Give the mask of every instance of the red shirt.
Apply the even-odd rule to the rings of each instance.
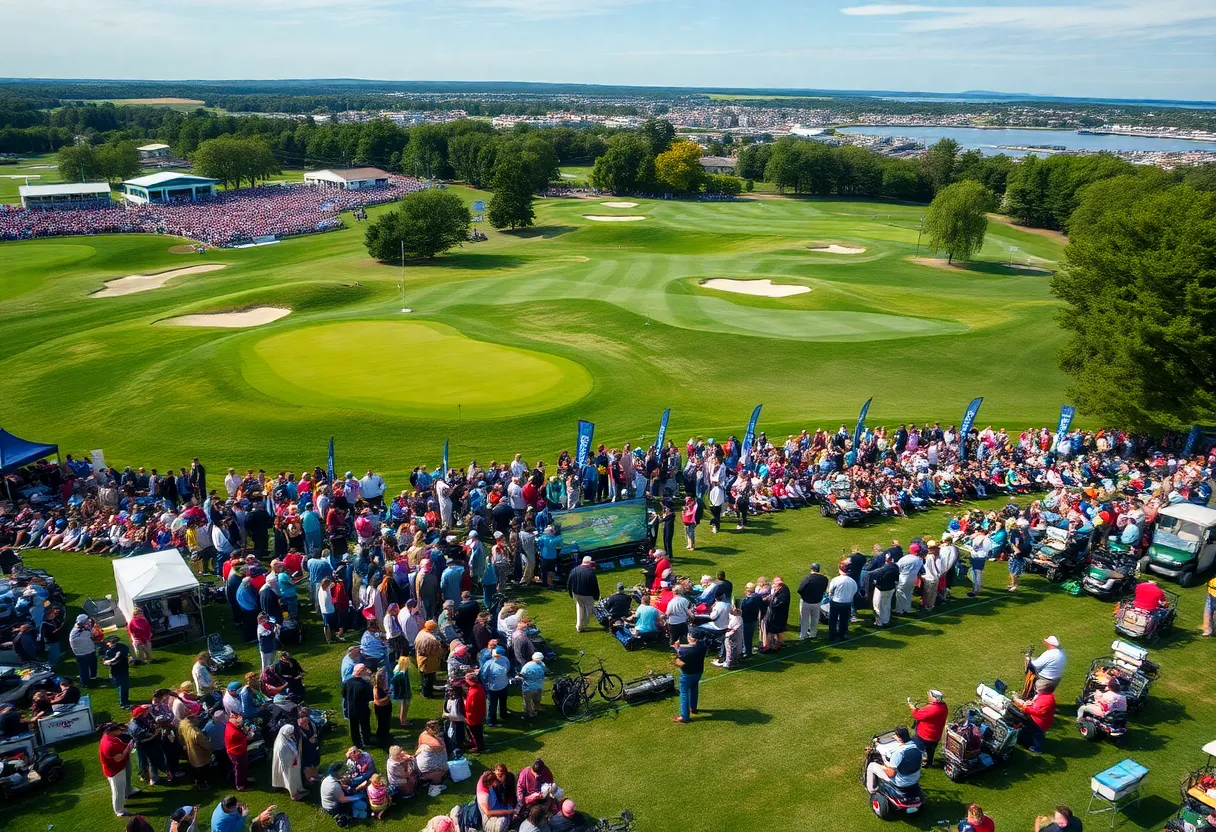
[[[1136,608],[1147,611],[1158,610],[1166,598],[1165,592],[1156,583],[1149,581],[1139,583],[1136,587],[1134,603]]]
[[[304,559],[300,553],[292,552],[283,557],[283,564],[289,574],[295,574],[302,571]]]
[[[103,775],[107,777],[115,776],[126,769],[128,762],[125,757],[120,761],[116,761],[112,758],[126,751],[127,743],[118,736],[107,734],[102,736],[99,743],[99,757]]]
[[[480,725],[485,721],[487,706],[485,688],[479,684],[470,684],[465,699],[465,717],[468,724],[473,725]]]
[[[235,563],[233,559],[226,559],[221,568],[221,573],[224,580],[227,581],[233,568]]]
[[[143,643],[150,642],[153,636],[152,628],[146,617],[141,616],[137,616],[132,618],[128,625],[128,633],[132,642],[139,642]]]
[[[1044,732],[1050,729],[1054,722],[1056,701],[1053,693],[1047,692],[1038,694],[1021,709]]]
[[[225,748],[229,756],[241,756],[247,754],[249,739],[242,729],[230,721],[225,728]]]
[[[995,828],[994,821],[985,814],[980,821],[974,822],[969,821],[969,825],[977,832],[995,832]]]
[[[919,737],[927,742],[939,742],[943,734],[944,728],[948,720],[948,707],[944,702],[933,701],[924,707],[912,710],[912,716],[916,723],[916,732]]]

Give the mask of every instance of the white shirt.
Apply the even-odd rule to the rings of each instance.
[[[74,625],[70,633],[69,640],[70,647],[74,656],[85,656],[96,653],[96,646],[92,638],[92,630]]]
[[[915,580],[919,575],[923,568],[923,563],[918,555],[906,554],[896,562],[900,572],[900,579],[901,583],[909,583]]]
[[[1041,679],[1052,681],[1057,681],[1061,679],[1066,665],[1066,656],[1060,648],[1050,648],[1031,661],[1031,665]]]
[[[829,582],[826,593],[830,601],[837,603],[851,603],[858,592],[857,582],[848,575],[838,575]]]
[[[333,601],[331,598],[328,590],[324,588],[318,588],[317,595],[318,610],[322,615],[334,613],[336,609]]]
[[[944,574],[955,568],[958,561],[958,550],[952,543],[942,545],[939,554],[941,562],[941,573]]]
[[[526,509],[526,503],[522,495],[522,488],[517,481],[512,481],[507,489],[507,494],[510,506],[513,510],[522,511]]]
[[[234,472],[225,477],[224,483],[227,493],[230,498],[234,497],[242,481],[242,478]]]
[[[360,480],[361,492],[364,499],[373,499],[383,496],[385,489],[385,483],[382,477],[374,475],[367,475]]]
[[[192,672],[192,676],[197,696],[202,696],[209,691],[213,683],[213,677],[208,667],[201,662],[197,662],[193,665]]]
[[[724,630],[728,626],[729,620],[730,605],[724,601],[717,601],[713,605],[709,613],[710,619],[707,625],[715,629]]]

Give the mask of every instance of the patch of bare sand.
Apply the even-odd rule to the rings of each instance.
[[[639,203],[626,201],[601,202],[600,204],[606,207],[624,209],[637,207]]]
[[[646,219],[646,217],[637,215],[621,216],[589,215],[584,213],[583,217],[589,220],[600,222],[627,222],[640,221]]]
[[[105,288],[94,292],[90,296],[96,298],[119,297],[163,287],[171,279],[187,275],[210,272],[226,268],[228,264],[202,264],[168,271],[148,275],[133,275],[104,282]]]
[[[230,328],[244,328],[264,325],[280,319],[290,314],[291,309],[283,307],[256,307],[251,309],[235,312],[204,314],[195,314],[166,319],[160,323],[176,326]]]
[[[812,247],[810,250],[814,252],[839,254],[844,255],[855,255],[864,253],[867,249],[860,247],[848,246],[837,244],[832,244],[824,246]]]
[[[740,280],[716,278],[701,282],[705,288],[721,291],[772,298],[782,298],[806,293],[811,291],[810,287],[793,284],[775,284],[769,279],[756,279]]]

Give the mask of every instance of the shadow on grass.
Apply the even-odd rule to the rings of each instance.
[[[577,226],[561,225],[551,225],[547,226],[540,226],[512,231],[503,231],[504,235],[526,239],[531,239],[535,238],[550,239],[578,230]]]

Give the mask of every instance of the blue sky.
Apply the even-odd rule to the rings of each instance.
[[[1040,94],[1216,100],[1216,0],[969,0],[965,2],[876,2],[849,0],[489,0],[0,0],[0,76],[179,79],[351,77],[402,80],[505,80],[725,87],[791,87],[955,91],[983,89]]]

